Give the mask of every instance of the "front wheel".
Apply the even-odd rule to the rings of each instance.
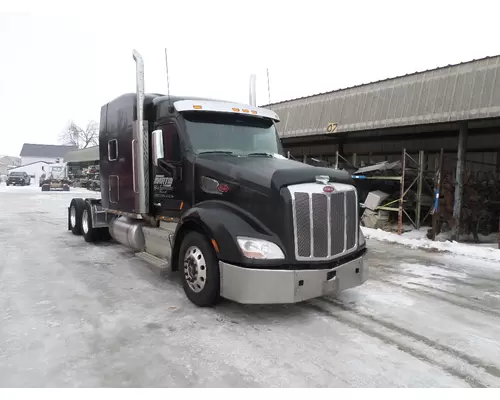
[[[184,290],[188,299],[196,305],[202,307],[213,306],[218,302],[220,293],[220,273],[217,258],[213,249],[209,242],[204,236],[197,232],[191,232],[186,235],[181,244],[179,256],[179,270],[181,271]]]

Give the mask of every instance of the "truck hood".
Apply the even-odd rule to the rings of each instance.
[[[241,157],[225,155],[203,155],[197,159],[196,164],[204,169],[215,172],[219,175],[225,176],[230,180],[237,181],[240,185],[250,187],[259,191],[279,193],[282,187],[289,185],[310,182],[314,182],[317,175],[325,175],[329,176],[332,182],[349,184],[353,184],[352,179],[348,173],[330,168],[312,166],[296,161],[285,158],[279,158],[260,156]]]
[[[264,226],[278,237],[288,254],[293,254],[292,215],[290,196],[284,188],[289,185],[311,182],[315,182],[317,175],[328,175],[332,182],[350,184],[354,184],[348,172],[328,168],[311,166],[297,161],[261,156],[240,157],[228,155],[206,155],[199,156],[195,161],[196,180],[204,176],[236,185],[238,189],[227,194],[223,198],[252,215]],[[212,195],[199,190],[196,201],[201,202],[206,200],[221,199],[220,195]]]

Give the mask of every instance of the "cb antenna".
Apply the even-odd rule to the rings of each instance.
[[[169,107],[171,107],[172,106],[170,97],[170,93],[169,76],[168,61],[167,48],[165,48],[165,57],[166,69],[167,87],[167,92]]]
[[[270,80],[269,69],[267,68],[267,76],[268,92],[268,101],[270,105],[271,103],[271,97],[270,84]]]

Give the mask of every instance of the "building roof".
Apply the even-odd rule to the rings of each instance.
[[[94,146],[87,148],[69,152],[64,157],[64,163],[73,162],[83,162],[94,161],[99,162],[99,146]]]
[[[18,169],[22,169],[28,166],[41,163],[49,165],[53,164],[55,164],[50,162],[44,161],[35,161],[21,166],[17,166],[15,167],[9,168],[9,171],[13,171]]]
[[[52,158],[63,158],[68,152],[73,151],[79,149],[75,146],[59,145],[36,144],[25,143],[22,148],[20,155],[22,157],[29,157]]]
[[[330,134],[406,126],[500,117],[500,55],[499,55],[388,79],[268,105],[281,119],[278,129],[282,138]],[[332,132],[327,131],[330,124]]]

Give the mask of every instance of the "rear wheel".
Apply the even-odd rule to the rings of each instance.
[[[202,307],[213,306],[218,302],[220,293],[220,273],[217,258],[213,249],[209,242],[204,236],[197,232],[191,232],[186,235],[181,244],[179,256],[179,270],[181,271],[184,290],[188,299],[196,305]]]
[[[69,230],[71,230],[74,235],[82,235],[82,230],[81,217],[85,204],[84,199],[76,198],[71,200],[69,211],[69,221],[68,226]]]
[[[93,227],[92,220],[91,205],[86,201],[84,207],[82,211],[81,221],[82,229],[82,234],[86,242],[96,242],[99,238],[99,230]]]

